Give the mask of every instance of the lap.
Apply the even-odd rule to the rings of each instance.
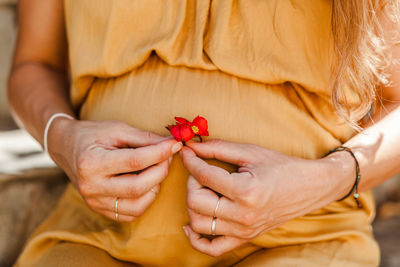
[[[258,251],[250,255],[236,265],[237,267],[250,266],[254,267],[261,266],[267,266],[294,267],[299,266],[304,267],[335,266],[340,267],[345,266],[352,267],[379,266],[379,249],[373,245],[371,246],[365,244],[356,239],[348,239],[346,240],[334,240],[322,242],[310,243],[258,250]]]
[[[310,267],[317,266],[355,266],[379,266],[379,250],[373,246],[369,246],[356,239],[335,240],[286,246],[276,248],[262,249],[248,256],[235,266],[241,267],[246,266],[283,266],[281,267],[304,266]],[[61,267],[74,266],[78,267],[95,266],[114,267],[137,266],[136,264],[120,261],[114,258],[104,250],[89,245],[67,242],[60,242],[55,245],[45,253],[41,257],[33,266],[56,266]]]
[[[62,242],[57,244],[44,254],[33,266],[45,266],[70,267],[68,266],[81,267],[93,266],[102,267],[120,267],[137,266],[137,265],[130,263],[120,261],[114,258],[105,251],[95,247],[89,245],[74,243],[66,242]]]

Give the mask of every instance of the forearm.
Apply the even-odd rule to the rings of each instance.
[[[66,74],[58,71],[44,64],[32,62],[28,62],[20,64],[13,68],[10,76],[8,88],[8,96],[10,105],[16,118],[36,140],[43,144],[44,129],[48,120],[54,113],[61,112],[75,116],[69,101],[68,92],[68,82]]]
[[[394,175],[400,172],[400,108],[398,104],[391,104],[385,108],[391,112],[382,118],[382,113],[376,113],[372,119],[373,123],[369,123],[367,128],[346,142],[344,146],[351,148],[359,162],[361,178],[358,188],[360,192],[368,190],[382,183]],[[355,162],[348,152],[342,152],[334,153],[321,161],[328,164],[329,181],[335,184],[329,188],[333,188],[328,193],[332,201],[339,199],[346,195],[350,190],[355,181]]]
[[[395,108],[393,104],[387,109],[393,109],[388,115],[376,123],[372,124],[361,133],[355,136],[344,145],[351,147],[355,154],[360,164],[360,168],[362,179],[359,185],[360,191],[364,191],[372,188],[382,183],[389,178],[400,172],[400,106],[397,104]]]

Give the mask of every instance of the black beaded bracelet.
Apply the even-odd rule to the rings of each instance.
[[[341,201],[352,195],[356,202],[358,207],[361,208],[361,205],[358,200],[359,195],[358,190],[358,185],[360,181],[361,177],[360,172],[359,162],[350,148],[343,146],[342,146],[332,149],[326,154],[323,156],[325,157],[335,152],[344,151],[345,151],[349,152],[352,157],[354,158],[356,167],[356,177],[355,182],[349,193],[338,201]]]

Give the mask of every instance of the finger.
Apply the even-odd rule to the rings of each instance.
[[[101,190],[97,195],[105,196],[109,196],[113,197],[118,196],[122,198],[137,198],[149,191],[154,187],[159,184],[167,177],[169,168],[169,160],[165,160],[145,170],[139,174],[126,174],[103,179],[100,186]]]
[[[158,163],[168,159],[175,153],[179,151],[182,147],[182,143],[175,140],[167,140],[154,145],[151,145],[134,149],[130,148],[111,150],[106,153],[101,157],[101,161],[105,167],[105,171],[108,171],[111,175],[130,172],[139,171]]]
[[[117,147],[127,147],[134,148],[152,145],[156,144],[163,141],[168,140],[173,138],[172,136],[164,137],[151,132],[135,128],[125,123],[117,122],[114,127],[115,128],[110,128],[111,137],[116,140],[116,144],[113,144]]]
[[[138,198],[133,199],[129,198],[118,198],[118,213],[122,215],[132,216],[137,217],[143,214],[148,207],[153,203],[159,191],[160,186],[158,185],[151,190],[146,193],[142,196]],[[92,205],[99,209],[115,212],[116,197],[104,197],[96,199],[92,203]]]
[[[215,208],[219,200],[219,196],[213,191],[209,189],[204,187],[200,184],[197,181],[193,176],[189,175],[187,182],[187,198],[186,200],[188,208],[189,208],[201,214],[205,215],[214,216]],[[200,202],[204,200],[206,202]]]
[[[210,188],[215,191],[224,195],[232,199],[238,194],[238,187],[242,181],[240,179],[236,179],[227,171],[221,168],[208,164],[203,160],[196,156],[196,155],[191,149],[184,147],[182,150],[182,157],[184,165],[194,178],[202,185]]]
[[[187,184],[187,206],[192,210],[200,214],[213,217],[214,215],[219,218],[230,221],[240,224],[243,219],[243,215],[240,207],[231,200],[225,197],[224,196],[220,197],[215,193],[211,190],[204,187],[200,184],[191,176],[189,176]],[[216,206],[219,198],[219,203],[216,211]]]
[[[247,242],[246,240],[240,239],[234,237],[228,236],[223,236],[217,237],[211,240],[208,239],[193,231],[190,226],[185,226],[184,229],[187,234],[191,244],[193,248],[208,255],[216,257],[221,255],[234,249]]]
[[[219,140],[210,140],[205,142],[197,142],[189,141],[185,144],[189,147],[199,156],[203,158],[212,159],[217,159],[221,161],[233,164],[239,166],[243,166],[247,163],[253,163],[258,159],[253,151],[257,146],[246,144],[235,143]]]
[[[98,213],[100,213],[112,220],[119,222],[131,222],[135,220],[136,218],[132,216],[120,215],[119,213],[118,218],[115,216],[115,212],[113,212],[105,210],[102,210]]]
[[[244,239],[249,239],[254,237],[256,233],[256,229],[249,227],[244,226],[236,223],[224,220],[220,218],[215,218],[215,235],[223,235],[232,236]],[[211,235],[211,228],[213,220],[213,217],[209,216],[205,216],[197,213],[190,209],[188,209],[188,213],[190,220],[190,227],[196,232],[202,234]]]

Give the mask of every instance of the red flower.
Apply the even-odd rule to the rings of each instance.
[[[185,142],[191,140],[194,136],[198,136],[200,139],[200,141],[202,141],[201,136],[209,136],[208,129],[208,124],[206,119],[202,117],[198,116],[191,122],[184,118],[180,117],[175,117],[176,123],[176,125],[173,125],[167,126],[167,128],[177,141],[183,141]]]
[[[192,121],[191,127],[194,133],[200,136],[209,136],[208,129],[208,124],[206,119],[202,117],[198,116]]]
[[[189,126],[181,124],[179,124],[171,127],[170,131],[171,133],[177,141],[187,141],[192,139],[195,135],[195,134]]]

